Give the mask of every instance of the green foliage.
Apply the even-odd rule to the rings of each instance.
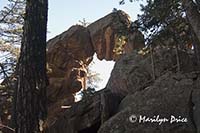
[[[22,29],[24,21],[23,17],[25,12],[25,0],[8,0],[8,4],[0,11],[0,54],[1,52],[0,61],[1,66],[0,73],[0,78],[5,78],[5,74],[8,75],[9,75],[14,72],[14,71],[19,54],[19,48],[21,43],[21,39],[23,30]]]
[[[85,26],[83,27],[87,27],[90,23],[85,20],[87,19],[83,18],[83,20],[79,20],[80,25]]]
[[[191,30],[186,18],[184,9],[182,5],[182,2],[178,0],[146,0],[147,4],[145,5],[141,5],[141,11],[144,12],[140,15],[138,15],[138,22],[140,30],[142,30],[145,35],[146,39],[146,44],[149,45],[153,45],[153,47],[160,45],[160,46],[173,47],[174,45],[178,45],[178,47],[182,49],[187,50],[188,48],[187,46],[192,43],[192,37]],[[125,2],[124,0],[122,1]]]
[[[186,19],[184,9],[181,2],[178,0],[167,0],[169,1],[161,0],[147,0],[147,5],[142,7],[141,12],[142,10],[143,14],[138,16],[138,20],[141,26],[141,29],[146,33],[147,37],[146,41],[147,43],[152,45],[153,44],[155,48],[158,45],[162,46],[173,47],[177,44],[179,48],[186,50],[188,49],[188,44],[192,42],[191,37],[191,30],[189,25]]]
[[[19,46],[21,42],[22,32],[22,28],[24,20],[23,19],[25,5],[25,1],[23,0],[8,0],[8,4],[0,11],[0,80],[4,79],[4,85],[0,85],[0,113],[1,111],[0,117],[4,122],[9,123],[7,122],[11,120],[11,113],[13,102],[13,87],[11,83],[15,83],[14,82],[11,78],[13,77],[7,78],[11,75],[12,75],[15,70],[16,64],[19,54]],[[12,80],[11,82],[9,81]]]
[[[115,37],[115,46],[113,50],[113,51],[115,55],[119,55],[123,54],[124,49],[123,51],[125,45],[127,41],[127,37],[123,35],[117,35],[119,36]]]
[[[18,46],[21,42],[22,32],[23,31],[22,28],[24,22],[23,18],[25,11],[25,0],[8,0],[8,5],[3,8],[0,12],[0,37],[3,42],[6,43],[14,45],[18,44]]]

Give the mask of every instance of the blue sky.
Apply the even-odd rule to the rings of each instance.
[[[125,11],[131,16],[132,20],[134,20],[137,18],[137,14],[140,13],[140,8],[139,4],[142,2],[135,2],[131,3],[127,2],[127,4],[123,5],[119,5],[117,0],[69,0],[71,1],[65,0],[50,0],[49,3],[49,13],[48,26],[48,30],[52,33],[48,34],[49,39],[50,38],[68,29],[71,25],[79,23],[78,22],[78,21],[83,19],[84,18],[89,22],[93,22],[98,19],[106,15],[111,12],[113,8],[121,9]]]
[[[119,5],[119,0],[49,0],[49,5],[48,26],[48,31],[51,32],[47,34],[48,39],[49,39],[65,31],[70,27],[73,25],[77,24],[79,20],[83,20],[83,18],[85,18],[87,22],[93,22],[106,15],[111,12],[112,12],[113,8],[121,9],[122,10],[129,14],[131,18],[133,21],[137,19],[137,14],[141,13],[140,12],[140,4],[145,2],[143,2],[143,1],[130,3],[126,0],[127,4],[123,5]],[[100,61],[95,58],[95,65],[92,66],[93,70],[98,72],[101,76],[100,78],[104,80],[99,84],[100,89],[101,88],[105,87],[105,86],[107,82],[114,64],[114,62],[110,61],[108,62],[104,61]],[[0,10],[6,4],[6,0],[0,0]]]

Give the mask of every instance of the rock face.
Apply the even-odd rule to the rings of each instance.
[[[65,133],[63,132],[72,133],[96,133],[99,128],[102,122],[102,120],[106,120],[111,117],[111,115],[115,113],[119,104],[119,100],[118,96],[113,94],[108,90],[103,90],[98,92],[97,92],[91,96],[79,102],[72,105],[71,108],[67,109],[63,109],[63,111],[57,114],[58,116],[51,125],[49,124],[47,130],[44,132],[51,133]],[[109,102],[106,103],[106,108],[104,101],[108,100],[109,97]]]
[[[47,46],[47,54],[48,72],[49,84],[47,92],[48,102],[48,107],[49,113],[47,121],[48,125],[52,124],[58,116],[56,116],[64,110],[60,108],[63,105],[71,105],[74,101],[74,94],[82,89],[86,89],[87,67],[92,60],[94,53],[96,53],[99,59],[113,60],[113,49],[115,45],[115,37],[116,37],[123,32],[127,32],[130,24],[130,22],[127,14],[122,11],[117,11],[110,14],[91,24],[87,27],[85,27],[78,25],[73,26],[66,31],[52,39],[48,41]]]
[[[51,101],[61,99],[69,95],[70,96],[78,91],[85,86],[84,83],[86,76],[86,68],[92,60],[92,55],[96,52],[99,59],[113,60],[113,49],[115,45],[115,38],[118,34],[122,34],[122,32],[127,32],[130,24],[130,22],[127,14],[122,11],[117,11],[110,14],[89,25],[88,27],[84,27],[77,25],[72,27],[65,32],[48,41],[47,48],[47,59],[49,70],[48,74],[50,83],[49,87],[48,96]]]
[[[46,123],[47,125],[51,125],[59,115],[64,110],[60,107],[64,105],[69,105],[75,102],[74,94],[79,91],[83,88],[85,89],[86,69],[87,65],[92,61],[92,57],[94,52],[89,32],[86,27],[81,26],[77,25],[70,28],[70,29],[63,33],[48,41],[47,48],[47,57],[48,67],[49,71],[48,72],[49,84],[47,92],[48,102],[48,117]]]
[[[192,132],[196,133],[200,131],[200,101],[199,97],[200,93],[200,72],[196,71],[195,62],[187,52],[179,51],[179,58],[185,60],[179,60],[181,71],[177,72],[177,68],[176,52],[174,49],[159,49],[155,51],[154,55],[155,70],[156,80],[152,81],[152,75],[151,58],[150,53],[144,56],[135,52],[125,55],[119,60],[117,61],[113,70],[109,81],[105,89],[96,93],[91,97],[72,105],[71,108],[62,112],[47,130],[48,133],[62,133],[65,131],[69,133],[85,133],[89,132],[96,133],[119,133],[156,132],[166,133],[171,132]]]
[[[124,52],[127,54],[131,53],[135,50],[137,49],[141,49],[145,47],[144,36],[140,31],[136,29],[137,30],[132,31],[132,30],[129,32],[128,39],[127,43],[124,48]]]
[[[143,56],[136,53],[129,54],[124,56],[116,63],[111,75],[110,79],[107,85],[107,89],[110,89],[112,93],[116,93],[124,97],[118,108],[118,113],[117,113],[103,124],[102,124],[97,133],[114,133],[112,132],[120,133],[151,132],[149,133],[159,132],[163,133],[174,132],[200,132],[200,110],[200,103],[198,100],[200,91],[199,86],[200,72],[195,70],[195,63],[189,55],[183,51],[179,51],[180,63],[181,72],[176,71],[177,65],[176,54],[175,50],[159,49],[154,53],[155,73],[156,79],[154,82],[152,79],[152,71],[150,55]]]
[[[48,42],[47,47],[47,59],[49,72],[48,75],[50,84],[48,88],[48,97],[50,100],[50,102],[59,101],[57,100],[62,99],[68,97],[72,97],[72,93],[73,94],[81,90],[84,86],[83,80],[86,76],[86,67],[91,61],[94,53],[91,40],[90,41],[90,36],[88,31],[87,28],[82,27],[77,25],[78,26],[73,26],[67,31],[56,37]]]
[[[109,60],[113,60],[114,54],[113,50],[115,46],[115,41],[120,34],[127,34],[128,31],[130,26],[130,22],[129,17],[125,12],[121,11],[117,11],[117,12],[110,13],[110,14],[100,19],[93,23],[88,26],[93,44],[94,49],[97,55],[98,59],[103,60],[101,59]]]
[[[153,71],[152,66],[152,60],[150,55],[146,55],[138,54],[137,51],[131,52],[133,53],[123,55],[119,61],[117,61],[111,74],[111,76],[107,84],[107,88],[111,89],[111,91],[115,93],[119,93],[123,96],[127,95],[129,93],[133,93],[139,90],[143,89],[152,83],[152,75]],[[160,49],[154,53],[153,58],[154,56],[155,76],[159,77],[163,74],[169,71],[176,71],[177,67],[176,52],[175,50],[170,50]],[[188,71],[188,72],[194,70],[194,66],[193,62],[187,53],[180,51],[179,50],[180,64],[181,70],[185,72]]]
[[[153,85],[146,87],[144,90],[138,91],[125,97],[122,101],[119,108],[119,112],[103,124],[97,133],[111,133],[115,132],[119,133],[150,132],[150,133],[159,132],[165,133],[172,132],[195,132],[199,131],[200,120],[199,101],[198,102],[200,90],[198,86],[200,77],[199,73],[192,73],[194,72],[183,74],[179,73],[175,73],[169,72],[160,77],[155,81]],[[148,117],[153,120],[155,121],[148,121]],[[168,121],[164,121],[165,117]]]

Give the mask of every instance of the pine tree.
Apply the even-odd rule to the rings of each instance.
[[[25,9],[25,1],[23,0],[8,0],[8,5],[3,8],[0,12],[0,37],[3,42],[7,44],[16,45],[20,45],[21,41],[22,33],[22,28],[24,20],[23,17],[24,17]]]
[[[18,73],[18,85],[16,90],[15,103],[15,115],[16,133],[32,133],[39,132],[39,119],[45,119],[46,115],[46,88],[47,84],[46,69],[46,42],[47,20],[47,14],[48,6],[47,8],[48,0],[27,0],[26,7],[26,11],[24,24],[22,41],[21,50],[19,61]]]
[[[11,75],[15,70],[16,64],[19,54],[19,46],[21,42],[22,32],[23,31],[22,28],[24,22],[25,2],[24,0],[8,0],[8,4],[0,11],[0,54],[1,52],[0,61],[1,68],[0,71],[0,78],[4,78]]]

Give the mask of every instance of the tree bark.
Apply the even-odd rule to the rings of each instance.
[[[16,90],[15,105],[15,119],[16,133],[32,133],[39,132],[39,120],[45,118],[47,110],[46,103],[46,88],[47,84],[46,67],[46,38],[47,24],[47,20],[48,0],[26,0],[26,11],[25,18],[22,41],[21,50],[19,61],[18,76],[18,85]]]

